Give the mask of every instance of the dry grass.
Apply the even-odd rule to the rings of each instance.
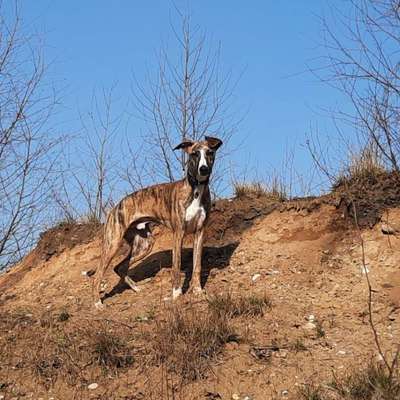
[[[109,332],[104,325],[99,331],[95,331],[91,330],[87,332],[88,338],[88,349],[91,354],[91,358],[100,366],[106,370],[114,370],[118,368],[123,368],[132,365],[134,361],[132,350],[127,345],[126,338],[121,335],[116,335],[115,332]]]
[[[187,310],[177,307],[168,310],[166,319],[160,322],[156,322],[156,326],[150,346],[153,359],[157,364],[162,364],[166,366],[168,372],[177,374],[184,381],[191,381],[205,378],[211,370],[213,361],[222,353],[225,344],[232,341],[237,341],[238,337],[229,322],[227,317],[209,310],[199,310],[193,307]]]
[[[86,381],[90,377],[97,374],[117,374],[119,369],[130,366],[134,362],[133,353],[134,349],[128,345],[130,334],[128,329],[122,331],[120,328],[111,327],[106,323],[78,321],[71,322],[70,314],[65,310],[53,314],[48,311],[37,316],[27,310],[4,314],[0,317],[0,331],[7,333],[0,337],[0,364],[5,368],[17,368],[25,371],[44,387],[49,388],[60,378],[73,386]]]
[[[374,180],[382,174],[386,172],[386,170],[382,162],[378,152],[374,147],[369,145],[358,153],[350,154],[348,164],[343,169],[333,184],[333,189],[357,181]]]
[[[264,294],[251,294],[247,296],[239,295],[236,296],[229,292],[211,296],[208,300],[209,309],[214,313],[232,318],[240,316],[249,316],[247,317],[263,316],[266,308],[267,309],[271,307],[271,300]]]
[[[294,341],[294,342],[290,344],[289,348],[297,353],[298,352],[307,351],[307,347],[302,339],[298,338]]]
[[[320,385],[310,384],[300,389],[299,394],[301,400],[334,400],[338,399],[347,400],[400,400],[400,385],[398,371],[392,377],[382,364],[370,363],[365,369],[352,371],[346,376],[342,378],[334,377],[334,380],[328,385]]]
[[[237,198],[250,197],[266,197],[272,200],[281,202],[286,200],[287,198],[286,192],[283,186],[278,179],[274,179],[270,185],[258,182],[233,182],[234,193]]]

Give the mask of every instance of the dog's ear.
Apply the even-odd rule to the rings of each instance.
[[[189,151],[190,147],[194,145],[194,142],[189,139],[184,139],[182,142],[173,149],[174,150],[182,149],[187,152]]]
[[[220,139],[213,137],[205,136],[205,139],[209,147],[213,150],[217,150],[223,143]]]

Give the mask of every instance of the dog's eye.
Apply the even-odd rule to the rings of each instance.
[[[195,157],[199,157],[200,156],[200,152],[198,151],[196,151],[192,153]]]
[[[207,154],[206,152],[207,156],[212,156],[216,153],[215,152],[211,150],[207,150]]]

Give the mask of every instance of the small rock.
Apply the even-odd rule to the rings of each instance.
[[[313,322],[309,322],[305,324],[304,327],[304,328],[308,330],[312,330],[316,328],[316,326]]]
[[[261,276],[261,274],[257,273],[258,274],[254,274],[251,279],[252,279],[252,282],[254,282],[258,280]]]
[[[288,396],[289,393],[288,390],[284,390],[281,392],[282,396]]]
[[[87,271],[81,271],[81,275],[84,276],[88,276],[88,275]]]
[[[313,322],[315,321],[315,316],[313,315],[309,315],[308,317],[308,321]]]
[[[233,393],[231,398],[233,399],[231,400],[240,400],[240,395],[236,393]]]
[[[369,267],[368,269],[368,265],[362,265],[360,268],[362,274],[364,274],[364,275],[370,272]]]
[[[383,223],[381,226],[381,230],[383,234],[391,235],[395,234],[397,230],[393,227],[386,223]]]
[[[94,390],[98,388],[98,384],[96,383],[92,383],[88,385],[88,389],[90,390]]]
[[[346,353],[346,351],[340,350],[336,353],[339,355],[345,355]]]
[[[135,320],[138,322],[145,322],[149,321],[149,320],[148,316],[144,315],[139,315],[137,316],[136,316]]]
[[[24,315],[26,316],[25,317],[29,318],[33,317],[33,314],[29,313]]]

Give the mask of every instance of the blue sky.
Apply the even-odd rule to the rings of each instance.
[[[60,130],[75,132],[79,127],[77,108],[84,110],[89,108],[91,95],[94,89],[108,88],[116,84],[116,96],[122,105],[129,98],[132,73],[139,79],[145,76],[146,70],[155,66],[155,53],[162,43],[172,43],[171,21],[176,21],[175,5],[182,10],[190,9],[194,22],[207,32],[213,43],[221,42],[221,57],[225,70],[231,70],[241,78],[235,90],[235,107],[246,114],[235,141],[243,145],[233,157],[237,170],[257,171],[263,177],[273,167],[279,167],[286,147],[296,144],[296,167],[306,174],[310,167],[310,161],[302,145],[311,126],[318,126],[320,130],[329,132],[331,125],[330,119],[321,109],[331,108],[344,101],[336,91],[322,83],[307,70],[307,65],[318,66],[317,58],[324,55],[320,17],[328,12],[328,3],[324,0],[269,1],[254,0],[250,2],[226,0],[180,1],[149,0],[143,1],[117,1],[93,0],[79,1],[21,0],[21,12],[29,26],[42,33],[46,43],[45,52],[47,60],[51,62],[51,78],[61,91],[61,103],[57,117],[57,125]],[[133,131],[141,129],[139,121],[131,121],[129,129]]]

